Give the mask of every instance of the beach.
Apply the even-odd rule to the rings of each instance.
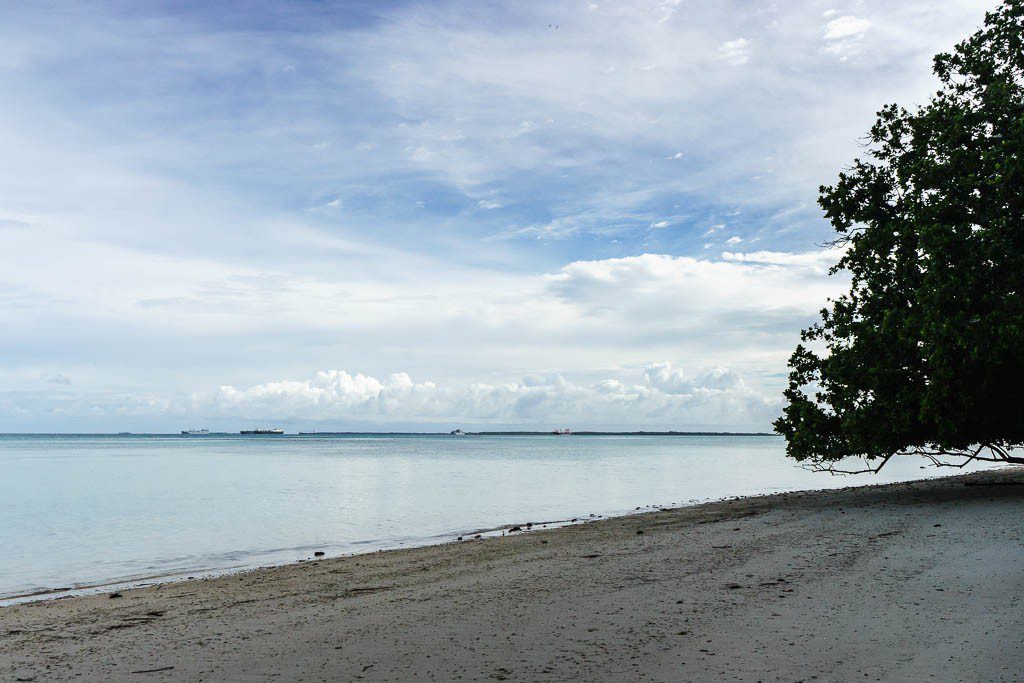
[[[0,605],[17,596],[60,595],[85,586],[119,586],[294,563],[324,551],[326,557],[438,544],[518,520],[537,522],[629,514],[639,509],[677,507],[731,497],[919,479],[949,472],[922,468],[918,458],[897,459],[880,474],[844,478],[824,477],[803,469],[785,455],[785,442],[777,436],[550,436],[338,435],[260,437],[151,435],[0,435]]]
[[[751,497],[543,529],[507,531],[498,537],[328,559],[105,594],[0,607],[0,680],[610,680],[695,681],[1016,680],[1024,664],[1020,638],[1024,631],[1024,538],[1019,521],[1024,511],[1024,467],[926,481]]]

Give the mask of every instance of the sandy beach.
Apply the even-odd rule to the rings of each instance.
[[[913,483],[748,498],[445,545],[332,559],[126,591],[120,598],[102,594],[0,608],[0,680],[478,680],[829,681],[876,680],[1017,681],[1024,664],[1024,604],[1024,467],[998,471]]]

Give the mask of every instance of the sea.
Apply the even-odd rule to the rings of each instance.
[[[348,434],[264,436],[220,435],[0,435],[0,602],[9,603],[308,560],[318,551],[330,556],[456,541],[480,533],[498,534],[512,524],[565,524],[737,496],[935,477],[950,471],[926,468],[919,458],[894,459],[879,475],[834,476],[806,471],[785,457],[783,439],[774,436],[532,435],[465,436]]]

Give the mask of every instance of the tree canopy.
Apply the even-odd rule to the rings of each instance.
[[[1012,450],[1024,444],[1024,181],[1024,0],[1009,0],[985,17],[984,26],[949,52],[935,56],[933,69],[941,86],[925,105],[909,111],[896,105],[883,106],[867,138],[865,158],[855,160],[833,185],[820,187],[819,202],[846,252],[832,271],[848,270],[852,288],[821,311],[821,321],[802,332],[802,342],[792,354],[785,410],[774,426],[787,440],[787,455],[816,469],[840,472],[839,462],[850,457],[866,458],[865,471],[878,471],[893,455],[916,452],[938,465],[961,466],[975,459],[1024,463]]]

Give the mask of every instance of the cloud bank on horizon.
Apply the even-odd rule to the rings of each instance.
[[[816,190],[859,152],[857,142],[883,102],[921,103],[934,87],[929,59],[972,31],[995,3],[976,0],[885,2],[708,3],[640,0],[629,2],[487,3],[361,2],[225,5],[143,3],[8,5],[0,8],[0,93],[12,106],[0,108],[0,285],[0,431],[157,430],[200,424],[229,429],[246,419],[321,428],[487,426],[535,428],[767,429],[777,410],[787,357],[802,328],[845,282],[825,275],[839,253],[820,246],[831,234],[815,205]]]

